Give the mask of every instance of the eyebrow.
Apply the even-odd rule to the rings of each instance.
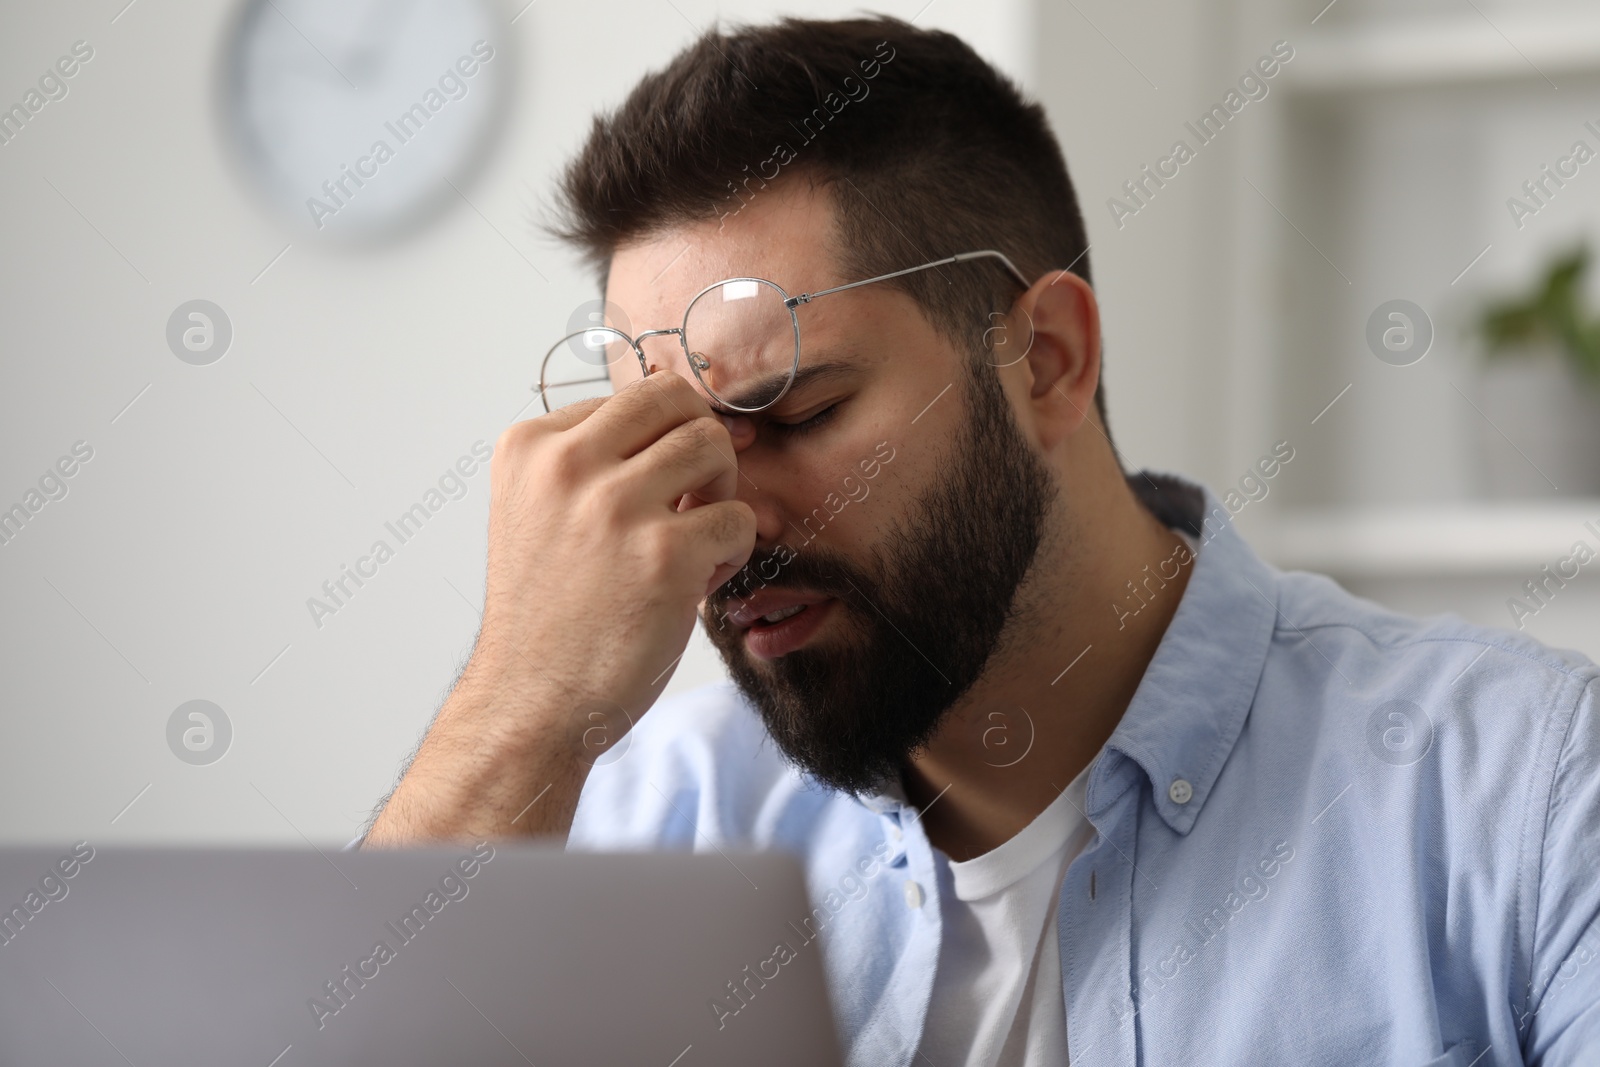
[[[789,394],[815,382],[824,382],[853,377],[860,371],[858,361],[833,358],[808,363],[797,370]],[[787,375],[780,372],[760,378],[756,383],[730,399],[731,403],[741,407],[752,407],[757,400],[781,386]],[[731,410],[724,410],[725,414],[740,414]]]

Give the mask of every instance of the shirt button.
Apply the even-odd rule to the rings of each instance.
[[[1180,778],[1173,781],[1168,791],[1170,799],[1175,803],[1181,805],[1187,804],[1193,797],[1193,788],[1187,780]]]
[[[913,909],[919,909],[923,902],[923,893],[917,882],[908,880],[904,884],[904,896],[907,906]]]

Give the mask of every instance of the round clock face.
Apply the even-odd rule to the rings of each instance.
[[[459,199],[457,189],[481,161],[501,129],[513,79],[509,37],[493,0],[248,0],[235,22],[224,69],[223,117],[243,155],[244,165],[265,197],[299,232],[327,239],[369,240],[399,234]]]

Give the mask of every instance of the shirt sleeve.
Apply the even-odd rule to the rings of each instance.
[[[1523,1022],[1526,1062],[1543,1067],[1573,1067],[1600,1062],[1600,726],[1600,679],[1591,678],[1580,694],[1553,777],[1541,864],[1531,973],[1532,991]]]

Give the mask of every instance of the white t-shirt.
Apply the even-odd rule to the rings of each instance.
[[[922,1044],[922,1055],[915,1062],[948,1067],[987,1067],[1068,1063],[1068,1050],[1057,924],[1057,901],[1067,865],[1093,840],[1095,832],[1083,815],[1088,767],[1022,831],[992,850],[965,862],[951,862],[936,848],[936,863],[948,865],[954,892],[941,893],[942,942]]]
[[[1096,837],[1084,814],[1090,762],[1061,794],[1022,831],[993,850],[964,862],[952,862],[935,848],[935,864],[948,865],[954,892],[941,893],[942,943],[918,1062],[945,1067],[1014,1067],[1018,1065],[1064,1065],[1069,1062],[1058,928],[1058,894],[1068,866]],[[1192,552],[1200,551],[1196,538],[1177,530]]]

